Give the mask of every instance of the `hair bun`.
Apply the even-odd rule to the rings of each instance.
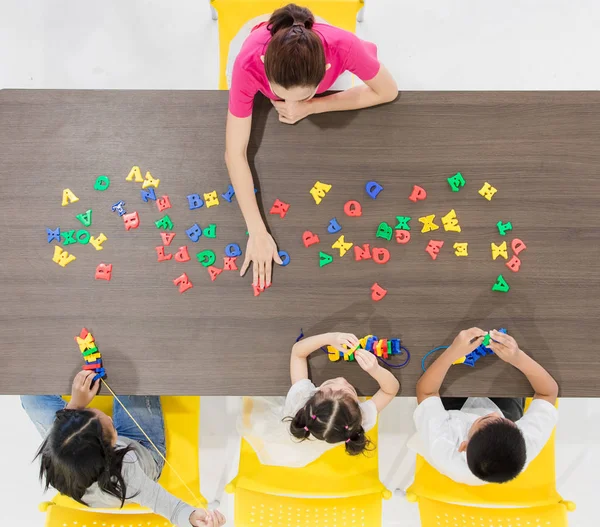
[[[269,18],[268,28],[272,36],[282,29],[299,27],[310,30],[312,28],[315,21],[312,13],[309,9],[293,4],[289,4],[277,10]]]

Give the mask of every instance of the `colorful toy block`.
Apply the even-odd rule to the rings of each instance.
[[[284,218],[288,211],[290,206],[288,203],[283,202],[278,199],[276,199],[271,209],[270,210],[270,214],[275,215],[279,214],[280,218]]]
[[[160,262],[171,260],[173,256],[172,254],[165,254],[165,247],[163,246],[156,246],[155,249],[157,253],[157,257],[158,257],[157,261]]]
[[[101,360],[91,363],[84,364],[83,368],[81,369],[86,370],[94,370],[101,367],[102,362],[101,363]]]
[[[76,237],[78,243],[83,245],[89,243],[90,238],[90,234],[87,230],[83,229],[79,230],[78,230],[75,236],[75,239]]]
[[[63,190],[62,197],[62,205],[63,207],[69,205],[67,204],[73,203],[79,201],[79,199],[69,188]]]
[[[496,283],[491,287],[493,291],[505,292],[509,292],[510,287],[507,283],[502,275],[498,275]]]
[[[486,347],[489,346],[490,340],[491,340],[491,336],[488,332],[488,334],[486,334],[482,342],[482,346]]]
[[[207,238],[216,238],[216,228],[217,228],[216,224],[210,224],[205,228],[203,230],[203,235]]]
[[[379,224],[376,234],[376,237],[385,239],[389,241],[392,238],[393,230],[391,226],[385,222],[383,222]]]
[[[374,181],[371,181],[366,184],[365,189],[366,193],[373,199],[376,199],[379,194],[383,189],[381,185]]]
[[[360,217],[362,214],[362,209],[361,204],[357,201],[352,200],[345,203],[344,207],[344,211],[347,216],[352,217]]]
[[[173,280],[174,285],[178,286],[180,294],[184,293],[184,292],[193,287],[192,283],[189,279],[186,273],[184,273],[181,275]]]
[[[121,200],[116,203],[112,205],[111,210],[114,212],[116,212],[120,215],[118,216],[122,216],[127,213],[126,212],[124,208],[125,202]]]
[[[409,200],[416,203],[418,201],[425,200],[427,196],[426,190],[417,185],[414,185],[411,193],[409,197],[408,198]]]
[[[404,230],[396,230],[395,233],[396,242],[399,244],[405,244],[409,242],[411,238],[411,234],[410,231]]]
[[[430,240],[425,250],[427,252],[428,252],[433,260],[436,260],[440,250],[444,243],[443,241]]]
[[[200,208],[204,206],[204,202],[200,196],[198,196],[200,195],[195,193],[193,194],[187,195],[188,202],[189,206],[189,210],[194,210]]]
[[[521,252],[527,248],[527,247],[523,241],[517,238],[514,238],[511,243],[511,248],[515,255],[517,255]]]
[[[372,257],[370,249],[370,244],[363,244],[363,246],[355,245],[354,248],[355,257],[355,261],[359,261],[369,259],[373,258]]]
[[[60,227],[53,230],[46,228],[47,232],[47,242],[50,243],[54,240],[58,241],[59,243],[61,240],[61,236]]]
[[[231,184],[230,183],[227,190],[224,194],[220,195],[228,202],[231,202],[235,194],[235,190]]]
[[[418,219],[418,221],[422,223],[423,225],[421,232],[422,233],[426,233],[435,230],[439,229],[438,225],[434,223],[435,218],[435,214],[425,216]]]
[[[372,287],[371,288],[371,297],[373,301],[379,301],[384,298],[387,293],[387,290],[381,287],[378,283],[374,283]]]
[[[211,281],[215,281],[218,275],[222,273],[223,269],[212,266],[209,266],[207,269],[211,279]]]
[[[411,221],[411,217],[405,216],[397,216],[396,218],[398,222],[398,223],[395,228],[396,229],[408,231],[412,228],[407,224]]]
[[[83,213],[76,215],[76,219],[80,221],[83,225],[87,227],[91,226],[92,222],[92,210],[90,209]]]
[[[305,231],[302,236],[302,240],[305,247],[307,248],[311,246],[320,242],[320,240],[317,234],[315,234],[310,231]]]
[[[205,267],[209,267],[215,262],[216,258],[215,253],[211,250],[205,250],[197,253],[196,257],[199,263],[200,263]]]
[[[101,175],[97,177],[97,178],[94,185],[94,189],[100,191],[105,191],[110,185],[110,180],[107,176],[103,175]]]
[[[513,255],[510,260],[506,262],[506,266],[512,271],[514,272],[518,272],[520,268],[521,262],[517,255]]]
[[[357,350],[364,350],[373,354],[381,360],[388,366],[394,368],[404,367],[409,362],[410,354],[406,348],[401,345],[400,339],[379,339],[373,335],[368,335],[358,340],[359,344],[352,348],[344,345],[341,351],[334,347],[329,345],[322,350],[328,354],[329,360],[333,362],[340,360],[342,357],[347,361],[352,361]],[[390,356],[396,356],[406,352],[407,357],[404,363],[396,365],[385,362]]]
[[[255,297],[256,297],[260,295],[263,290],[257,285],[253,284],[252,283],[253,293]]]
[[[107,237],[102,233],[101,232],[97,238],[93,236],[90,237],[89,243],[94,246],[97,251],[102,250],[103,250],[102,244],[107,240]]]
[[[163,195],[163,196],[157,199],[156,201],[159,213],[160,212],[161,212],[172,207],[168,195]]]
[[[455,250],[455,255],[458,256],[468,256],[468,242],[457,242],[452,246]]]
[[[156,178],[156,179],[152,177],[151,172],[147,171],[145,176],[145,180],[143,181],[142,188],[143,189],[150,187],[158,188],[160,181],[160,179]]]
[[[196,223],[186,230],[186,234],[191,241],[195,243],[199,240],[202,235],[202,231],[201,227],[199,227],[197,223]]]
[[[491,246],[492,256],[493,260],[495,260],[500,256],[505,259],[508,259],[507,246],[506,240],[499,245],[494,244],[492,241]]]
[[[452,191],[454,192],[458,192],[465,184],[466,183],[461,173],[459,172],[455,174],[455,175],[448,178],[447,179],[448,182]]]
[[[329,223],[327,229],[330,234],[333,234],[339,232],[342,228],[339,224],[336,218],[332,218]]]
[[[441,219],[445,231],[456,232],[461,232],[461,228],[458,222],[455,211],[456,210],[452,209],[444,216]]]
[[[239,245],[234,243],[230,243],[232,244],[228,244],[225,248],[225,255],[229,257],[237,257],[241,255],[242,253],[241,249]]]
[[[497,226],[499,233],[501,236],[505,236],[506,232],[513,229],[511,222],[502,223],[502,221],[498,221]]]
[[[161,233],[160,232],[164,247],[165,246],[169,246],[171,243],[176,234],[177,233]]]
[[[319,256],[320,260],[319,261],[319,266],[322,267],[329,264],[333,261],[333,257],[330,255],[320,251]]]
[[[388,262],[390,258],[390,253],[387,249],[383,248],[375,248],[375,246],[372,250],[372,257],[374,262],[378,264],[384,264]]]
[[[228,271],[238,270],[237,264],[236,263],[237,257],[224,257],[224,265],[223,270]]]
[[[74,337],[75,340],[78,345],[79,349],[82,354],[86,351],[92,349],[96,348],[94,336],[84,328],[83,328],[79,335]]]
[[[112,264],[108,264],[100,263],[97,267],[95,273],[95,280],[103,280],[110,281],[112,274]]]
[[[63,237],[63,245],[68,245],[76,243],[77,241],[74,236],[75,234],[75,230],[71,230],[69,231],[65,231],[61,232],[61,236]]]
[[[204,194],[204,200],[206,204],[207,209],[208,208],[219,205],[219,201],[216,190],[211,192],[207,193]]]
[[[479,194],[489,201],[491,201],[492,198],[497,191],[497,189],[492,186],[488,183],[486,182],[482,188],[478,191]]]
[[[287,266],[290,262],[290,258],[289,254],[285,251],[279,251],[278,254],[282,261],[281,266]]]
[[[343,257],[349,249],[353,246],[353,242],[345,242],[344,237],[344,235],[341,235],[332,246],[333,249],[339,249],[340,257]]]
[[[316,204],[320,204],[325,195],[331,190],[332,186],[328,184],[317,181],[313,187],[311,188],[310,192]]]
[[[82,350],[82,355],[84,358],[94,354],[99,353],[94,341],[94,345],[93,343],[92,347],[87,347],[83,352]],[[90,359],[85,359],[88,360]]]
[[[134,212],[123,215],[123,219],[126,232],[127,231],[138,228],[140,223],[138,212],[134,210]]]
[[[140,192],[141,198],[143,202],[148,202],[148,200],[151,200],[156,201],[157,199],[156,195],[155,190],[153,187],[149,187],[151,188],[146,190],[141,188]]]
[[[175,253],[174,257],[177,262],[186,262],[190,260],[190,256],[189,255],[187,246],[181,246],[183,247],[179,247],[178,251]]]
[[[463,364],[474,368],[476,362],[482,357],[489,355],[493,355],[495,353],[488,347],[491,336],[490,338],[489,332],[484,338],[483,342],[474,350],[465,356],[457,360],[452,364]],[[500,328],[499,332],[506,334],[507,330],[504,328]]]
[[[134,181],[137,183],[143,183],[144,181],[139,166],[133,166],[130,171],[127,177],[126,176],[126,181]]]

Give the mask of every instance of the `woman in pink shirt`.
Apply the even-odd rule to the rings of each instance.
[[[260,214],[254,192],[254,186],[247,158],[247,150],[251,128],[252,110],[254,97],[258,91],[270,99],[279,114],[281,123],[294,124],[311,114],[358,109],[393,101],[398,95],[397,85],[388,70],[378,62],[376,45],[361,40],[350,32],[322,23],[317,23],[308,9],[291,4],[274,12],[268,22],[255,27],[236,58],[231,82],[226,130],[226,164],[249,234],[244,263],[241,268],[241,276],[253,262],[253,284],[262,289],[271,285],[272,260],[280,264],[276,243],[268,232]],[[327,91],[344,71],[350,71],[366,84],[324,97],[314,98],[315,94]]]

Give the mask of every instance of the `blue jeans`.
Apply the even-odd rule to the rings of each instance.
[[[166,458],[166,450],[164,424],[160,396],[121,396],[120,399],[126,408],[139,424],[161,453]],[[56,412],[65,408],[66,402],[58,395],[22,395],[21,400],[23,408],[38,430],[41,436],[45,438],[55,419]],[[136,441],[148,449],[156,462],[160,473],[165,462],[116,400],[113,401],[113,423],[118,435]]]

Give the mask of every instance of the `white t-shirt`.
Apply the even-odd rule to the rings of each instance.
[[[462,442],[467,440],[470,428],[477,419],[494,412],[503,413],[489,398],[468,398],[460,411],[446,411],[439,397],[429,397],[419,404],[414,413],[414,420],[417,432],[410,440],[408,446],[421,455],[437,470],[457,482],[473,486],[488,484],[472,474],[467,463],[466,452],[459,452],[459,447]],[[526,447],[526,466],[539,454],[547,442],[558,420],[558,412],[555,406],[542,399],[535,399],[524,416],[515,423],[524,436]]]
[[[255,451],[262,464],[291,467],[303,467],[317,459],[323,454],[341,443],[333,444],[310,437],[308,440],[300,441],[292,436],[289,431],[290,422],[282,420],[286,417],[294,417],[297,412],[317,390],[316,386],[308,379],[303,379],[294,384],[290,389],[286,397],[251,397],[252,409],[249,414],[240,416],[238,423],[238,431],[249,443]],[[362,426],[366,432],[375,426],[377,419],[377,410],[373,400],[359,402],[362,415]]]

